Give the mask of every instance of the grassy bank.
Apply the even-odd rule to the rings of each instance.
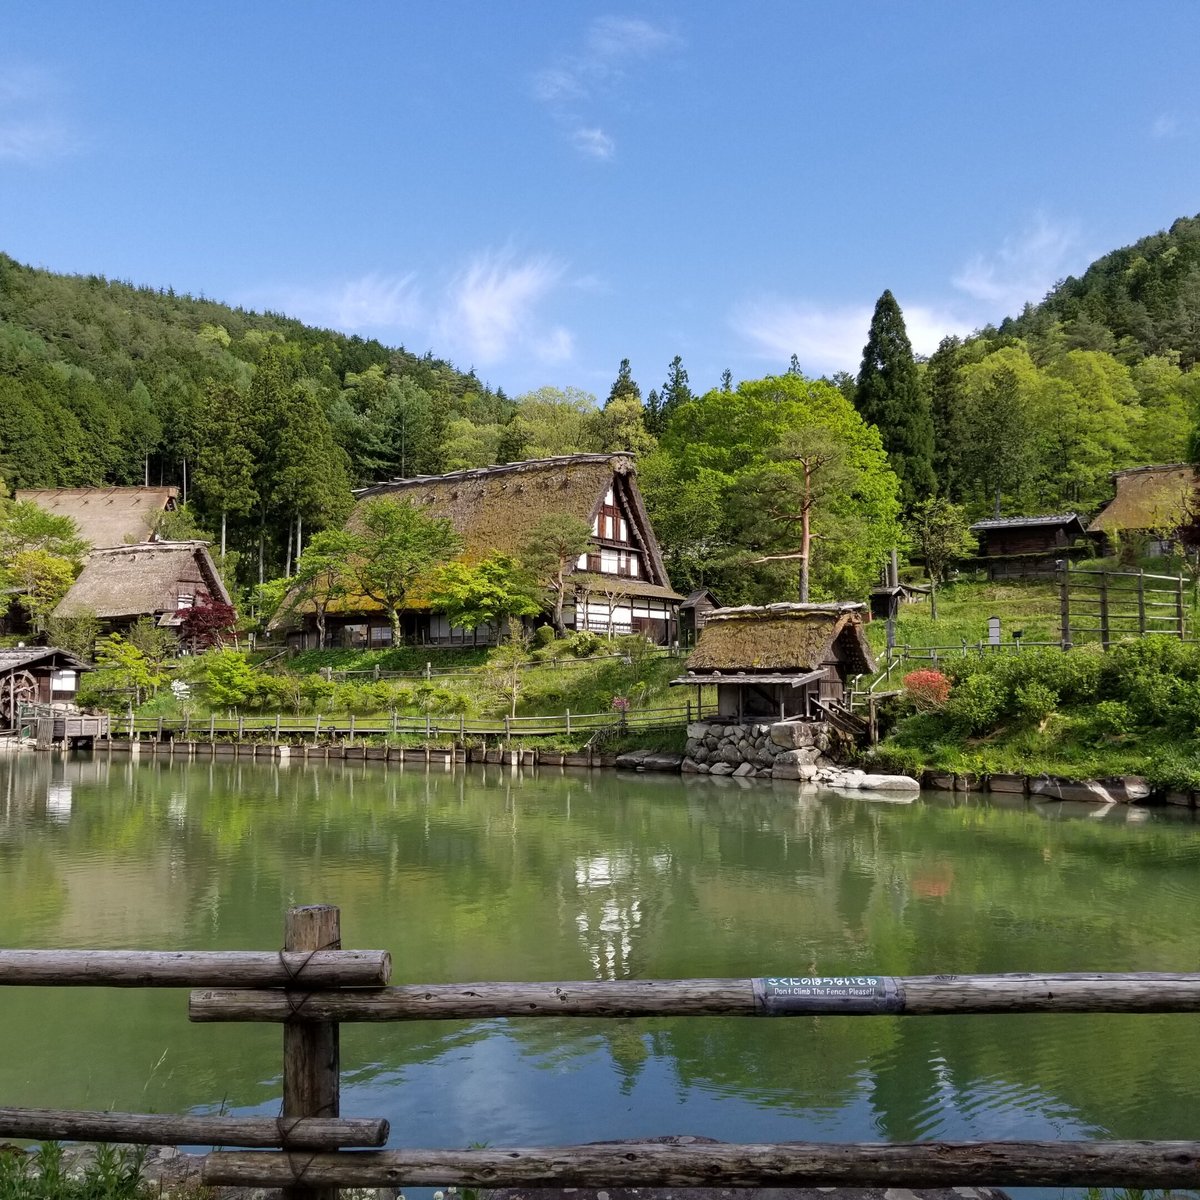
[[[968,656],[945,663],[943,685],[931,676],[910,681],[896,727],[871,757],[890,768],[911,771],[926,767],[955,772],[1047,774],[1092,778],[1127,774],[1142,775],[1161,788],[1200,788],[1200,646],[1166,637],[1118,643],[1106,655],[1096,647],[996,656]]]

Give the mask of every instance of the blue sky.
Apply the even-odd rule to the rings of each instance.
[[[105,275],[288,314],[448,358],[514,395],[546,384],[606,394],[624,356],[644,391],[661,384],[676,353],[698,391],[716,385],[725,366],[739,379],[781,371],[794,351],[808,373],[857,368],[872,306],[884,287],[897,295],[917,350],[1010,313],[1098,255],[1200,210],[1200,78],[1191,59],[1200,17],[1195,3],[807,3],[778,0],[601,5],[540,1],[479,3],[68,3],[10,6],[0,41],[0,250],[51,270]]]

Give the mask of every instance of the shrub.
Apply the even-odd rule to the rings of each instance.
[[[577,657],[584,658],[595,654],[602,644],[601,639],[596,633],[588,630],[580,630],[568,636],[565,641],[571,653]]]
[[[1032,681],[1016,688],[1013,698],[1013,709],[1018,716],[1027,721],[1040,722],[1054,712],[1059,702],[1058,694],[1050,687],[1043,683]]]
[[[1007,693],[1001,681],[987,674],[979,674],[970,676],[954,687],[943,711],[951,723],[967,735],[978,735],[988,732],[996,726],[1005,711]]]
[[[951,682],[942,672],[935,670],[924,669],[911,672],[904,676],[903,683],[906,695],[917,711],[924,712],[942,708],[950,694]]]
[[[533,635],[533,640],[536,647],[541,648],[545,648],[551,646],[555,640],[555,631],[552,625],[543,625],[536,628]]]
[[[1097,733],[1103,735],[1117,735],[1129,732],[1135,725],[1134,715],[1129,705],[1123,701],[1113,700],[1104,700],[1097,703],[1091,711],[1091,727]]]

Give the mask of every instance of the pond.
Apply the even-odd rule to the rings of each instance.
[[[276,949],[287,905],[338,903],[345,946],[391,950],[395,983],[835,974],[1194,969],[1200,958],[1200,829],[1188,814],[1026,802],[1021,798],[924,795],[909,805],[800,794],[796,784],[497,768],[168,762],[23,754],[0,757],[0,944],[11,947]],[[550,1144],[683,1132],[737,1141],[1045,1137],[1200,1138],[1200,1108],[1193,1103],[1200,1023],[1194,1016],[1024,1016],[437,1022],[342,1027],[343,1113],[390,1118],[393,1145]],[[5,1052],[0,1057],[0,1092],[6,1105],[275,1114],[279,1110],[280,1031],[271,1025],[188,1025],[185,991],[2,988]]]

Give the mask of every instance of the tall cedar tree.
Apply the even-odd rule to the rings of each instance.
[[[966,438],[965,421],[966,400],[959,372],[962,345],[958,337],[950,335],[942,339],[929,361],[926,377],[929,392],[934,439],[932,464],[940,495],[958,503],[963,497],[965,488],[963,465]]]
[[[862,418],[879,429],[890,463],[900,481],[902,502],[908,506],[930,495],[936,483],[932,465],[933,451],[933,426],[929,399],[922,389],[900,308],[890,291],[885,290],[876,304],[857,382],[855,404]]]

